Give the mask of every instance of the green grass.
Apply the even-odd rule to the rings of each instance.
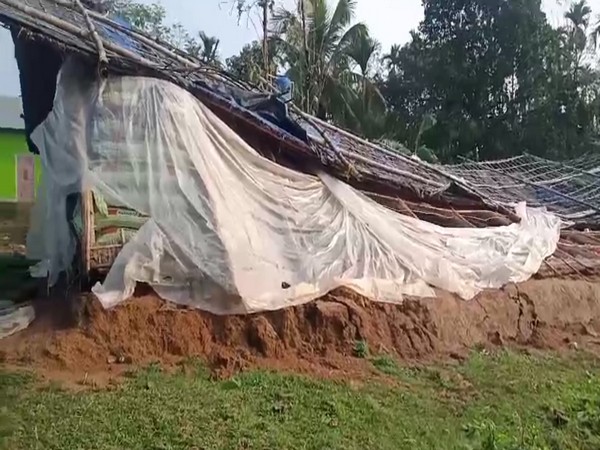
[[[213,381],[200,364],[180,373],[166,374],[156,367],[150,367],[132,376],[125,384],[111,390],[95,390],[79,393],[61,389],[58,385],[42,386],[31,376],[0,372],[0,448],[15,449],[375,449],[576,449],[600,449],[600,363],[579,355],[568,359],[546,356],[532,356],[503,352],[496,355],[475,354],[461,366],[437,366],[418,369],[401,367],[386,356],[370,357],[374,366],[391,377],[393,383],[348,384],[261,372],[245,373],[226,381]]]

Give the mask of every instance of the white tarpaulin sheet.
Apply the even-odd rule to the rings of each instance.
[[[505,227],[481,229],[448,229],[395,213],[369,199],[346,184],[327,175],[312,176],[287,169],[260,156],[194,96],[171,83],[147,78],[111,78],[100,86],[84,82],[77,66],[67,64],[61,73],[53,112],[33,135],[44,162],[46,195],[40,212],[44,224],[41,254],[52,275],[67,268],[73,256],[74,246],[65,217],[65,197],[79,190],[82,183],[102,194],[105,198],[143,213],[151,218],[124,248],[103,284],[93,289],[106,308],[114,306],[132,294],[136,282],[147,282],[165,299],[218,313],[242,313],[277,309],[310,301],[339,286],[348,286],[377,301],[399,302],[403,295],[434,296],[433,286],[469,299],[482,290],[528,279],[555,250],[560,234],[560,220],[545,211],[516,207],[522,222]]]

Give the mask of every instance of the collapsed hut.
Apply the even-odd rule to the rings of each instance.
[[[51,166],[53,155],[70,142],[60,141],[60,135],[51,143],[40,129],[54,119],[58,124],[68,108],[56,108],[71,89],[62,89],[58,75],[64,72],[66,61],[77,61],[71,68],[70,81],[86,97],[86,84],[108,86],[102,105],[108,114],[113,93],[120,100],[111,109],[124,112],[123,96],[129,91],[138,93],[150,110],[155,106],[135,80],[156,80],[146,84],[167,102],[171,95],[197,112],[191,122],[217,132],[241,153],[254,151],[276,165],[257,162],[263,172],[284,170],[280,178],[294,178],[296,173],[315,175],[328,189],[386,217],[381,207],[418,221],[430,234],[455,233],[428,226],[442,227],[446,230],[474,230],[470,234],[487,243],[498,227],[523,230],[527,225],[513,208],[515,201],[525,201],[531,206],[547,208],[568,223],[558,244],[551,237],[534,251],[538,276],[588,276],[597,272],[600,241],[597,232],[598,196],[594,196],[598,181],[595,169],[560,164],[540,160],[534,170],[524,160],[444,166],[432,165],[375,144],[284,104],[278,92],[260,90],[196,59],[85,6],[76,0],[0,0],[0,21],[11,30],[21,82],[25,127],[31,152],[40,153],[40,142],[47,143],[42,155]],[[83,275],[127,265],[121,250],[154,218],[147,208],[132,208],[132,201],[122,201],[103,178],[104,192],[89,186],[82,177],[75,177],[56,212],[69,226],[54,238],[52,245],[62,268],[71,263],[64,255],[74,253],[76,265]],[[286,297],[306,300],[337,286],[333,281],[350,269],[341,267],[329,284],[317,281],[335,264],[330,261],[311,268],[308,277],[320,286],[308,293],[285,276],[275,281]],[[389,246],[368,244],[355,248],[362,266],[365,252],[373,251],[370,259],[398,264],[396,257],[388,255]],[[119,172],[121,153],[95,158],[86,152],[84,160],[97,163],[98,173]],[[104,120],[111,137],[103,140],[125,145],[132,130]],[[170,251],[173,257],[167,264],[181,264],[190,268],[189,239]],[[481,283],[496,288],[499,281],[517,281],[532,274],[521,266],[514,273]],[[29,245],[34,249],[49,222],[40,221],[31,228]],[[224,278],[209,277],[212,289],[226,285],[231,267],[212,268]],[[394,270],[376,264],[350,279],[358,280],[371,270],[382,276],[396,277]],[[166,176],[175,176],[183,170],[173,154],[161,169]],[[220,248],[206,260],[231,260],[232,250]],[[184,147],[199,136],[180,141],[186,130],[177,129],[179,137],[172,138],[173,147]],[[469,277],[495,272],[481,266],[469,269]],[[380,292],[388,289],[384,284],[360,286],[354,288]],[[402,268],[407,280],[424,267]],[[188,273],[185,283],[190,283],[190,273],[208,283],[203,271]],[[449,235],[436,243],[440,249],[458,235]],[[394,214],[390,229],[405,223]],[[436,287],[457,289],[454,285],[440,281]],[[208,220],[207,235],[219,227]],[[438,266],[437,280],[449,278]],[[191,94],[199,103],[192,103],[181,91]],[[256,308],[273,309],[274,305],[267,302]],[[71,169],[76,170],[81,160],[75,157]],[[535,246],[535,239],[530,235],[526,245]],[[536,231],[555,228],[557,221]],[[150,279],[163,267],[159,261]],[[226,312],[244,311],[232,305]],[[402,292],[397,283],[388,290]],[[173,152],[169,147],[154,157]],[[214,194],[206,208],[214,208]],[[40,266],[39,273],[48,273],[48,267]],[[163,223],[155,232],[165,234]],[[336,237],[321,243],[326,248]],[[147,159],[144,164],[151,166],[156,159]],[[357,216],[361,211],[339,213]],[[111,184],[125,183],[113,177]],[[302,178],[297,183],[310,183],[309,179]],[[543,232],[535,237],[544,242]],[[514,172],[515,163],[523,170]],[[323,230],[325,223],[314,223]]]

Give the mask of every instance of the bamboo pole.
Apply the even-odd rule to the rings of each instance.
[[[44,21],[64,31],[66,31],[82,39],[89,39],[89,32],[64,20],[52,15],[26,5],[24,5],[15,0],[0,0],[0,3],[10,7],[27,15],[27,19],[36,19],[40,21]],[[143,66],[153,69],[158,69],[159,67],[156,63],[140,56],[131,51],[100,38],[104,47],[118,55],[132,60]],[[29,26],[39,29],[40,25],[34,22],[34,24]]]
[[[189,59],[185,58],[147,36],[138,30],[128,28],[114,21],[102,14],[92,10],[86,10],[88,15],[99,21],[111,26],[126,34],[130,35],[144,44],[168,57],[175,59],[179,62],[193,69],[198,69],[202,68],[202,65]],[[73,5],[70,1],[62,0],[55,0],[57,4],[67,7],[72,7]]]
[[[305,113],[296,106],[292,104],[292,108],[296,113],[300,115],[318,132],[333,151],[347,167],[350,173],[356,177],[360,175],[356,169],[344,155],[342,151],[339,149],[337,147],[325,133],[312,119],[312,117]]]
[[[367,141],[345,131],[331,126],[331,125],[305,113],[298,109],[298,113],[319,132],[327,143],[348,167],[353,167],[345,156],[358,160],[388,172],[418,181],[427,185],[441,187],[441,184],[408,172],[393,168],[353,153],[338,149],[319,127],[317,122],[340,133],[389,155],[403,160],[413,165],[420,166],[408,158]],[[30,17],[45,21],[52,25],[85,39],[89,38],[90,33],[74,25],[59,18],[25,5],[21,4],[14,0],[0,0],[0,2],[26,14]],[[156,63],[140,56],[124,48],[104,40],[96,33],[102,47],[98,46],[99,56],[102,57],[100,49],[107,48],[117,54],[130,59],[144,66],[154,69],[158,68]],[[135,32],[135,37],[149,46],[191,67],[199,68],[199,65],[183,58],[166,48]],[[420,163],[431,170],[453,181],[468,191],[473,191],[456,178],[425,163]],[[114,26],[126,30],[114,22],[95,12],[88,10],[89,14]],[[67,6],[66,2],[62,0],[56,0],[59,5]],[[474,194],[486,199],[486,197],[475,191]],[[267,0],[265,0],[264,6],[268,6]],[[491,201],[493,205],[498,206],[495,202]]]
[[[94,233],[93,226],[94,228],[93,219],[93,202],[91,190],[84,190],[81,195],[82,200],[83,230],[82,242],[83,260],[83,270],[87,277],[91,269],[91,252],[93,244],[93,239]]]
[[[95,44],[99,55],[100,64],[104,65],[108,65],[108,58],[102,41],[98,33],[94,24],[89,15],[87,9],[83,5],[80,0],[73,0],[79,11],[82,15],[88,27],[91,37]]]
[[[450,181],[472,195],[476,196],[490,206],[513,220],[517,220],[515,213],[501,204],[491,198],[485,194],[479,191],[473,186],[461,179],[432,164],[422,161],[417,162],[401,153],[392,151],[382,146],[370,142],[343,129],[337,128],[318,118],[312,117],[314,121],[347,137],[370,147],[387,155],[401,160],[406,163],[416,168],[417,170],[425,168]],[[426,179],[425,184],[440,186],[443,185]]]
[[[192,72],[201,69],[211,72],[231,82],[235,85],[241,88],[251,90],[256,88],[248,85],[247,83],[232,78],[228,73],[223,71],[218,68],[200,62],[196,60],[189,55],[183,56],[176,52],[171,45],[163,42],[159,42],[137,29],[125,27],[121,24],[98,12],[87,9],[88,14],[96,20],[112,27],[120,31],[161,54],[166,57],[173,59],[189,68]],[[73,4],[68,0],[55,0],[57,4],[65,7],[72,8]],[[210,72],[209,75],[214,75]]]

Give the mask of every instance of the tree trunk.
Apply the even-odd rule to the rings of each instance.
[[[268,19],[269,21],[268,8],[269,0],[263,0],[263,45],[263,59],[265,75],[267,79],[270,71],[268,41]]]
[[[303,92],[307,92],[307,88],[309,81],[309,74],[310,66],[309,57],[308,38],[306,25],[306,21],[305,0],[299,0],[302,26],[303,40],[303,47],[305,60],[304,61],[304,66],[302,83],[304,84],[303,88]],[[303,107],[306,112],[309,112],[309,100],[307,95],[306,103]]]

